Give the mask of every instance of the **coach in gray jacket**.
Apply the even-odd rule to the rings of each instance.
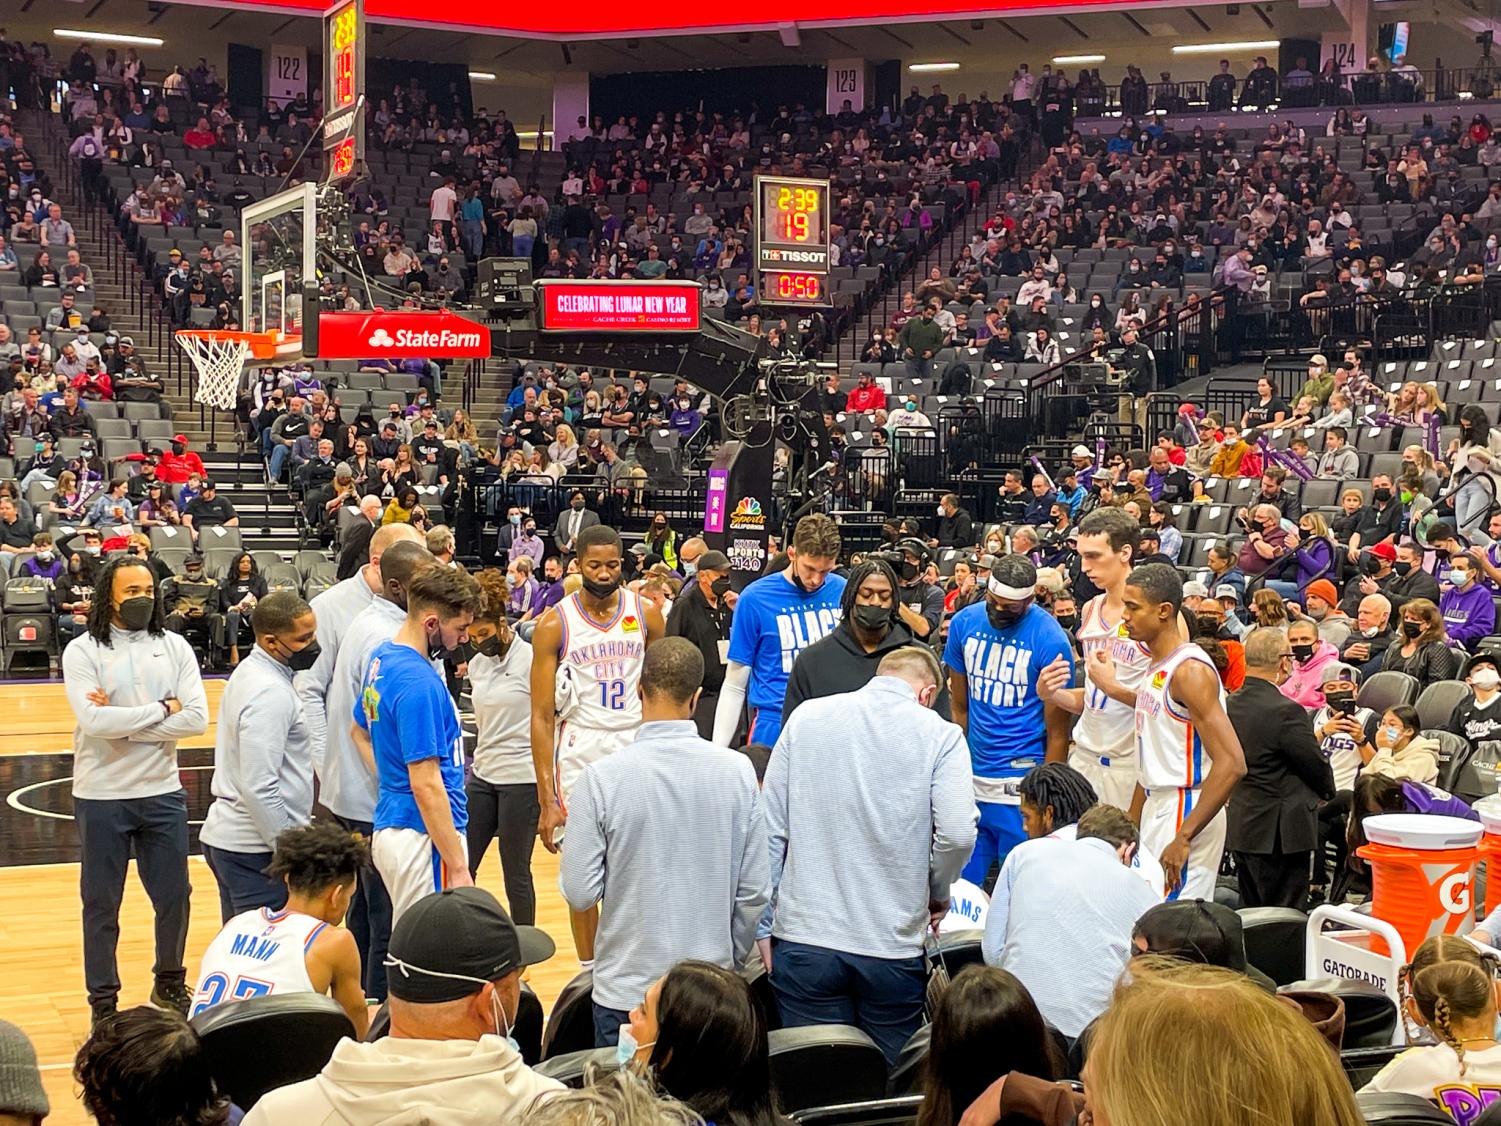
[[[693,718],[705,668],[700,648],[684,637],[667,637],[648,646],[639,682],[643,721],[632,744],[588,766],[571,793],[567,840],[561,854],[560,882],[564,896],[576,911],[602,904],[592,977],[596,1046],[611,1046],[652,983],[683,959],[704,960],[729,969],[739,968],[753,947],[757,922],[768,899],[766,831],[755,774],[749,758],[701,739]]]
[[[214,796],[200,834],[205,859],[218,884],[222,919],[227,923],[233,916],[259,907],[280,910],[288,900],[285,881],[267,875],[279,833],[310,824],[313,801],[313,767],[309,735],[293,680],[296,671],[307,668],[318,656],[314,613],[300,596],[286,591],[269,594],[257,603],[253,617],[256,645],[230,676],[220,702],[211,788]]]

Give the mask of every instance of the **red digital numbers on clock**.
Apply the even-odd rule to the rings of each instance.
[[[823,279],[821,275],[809,273],[779,273],[774,275],[776,297],[783,300],[811,302],[821,300],[823,291]]]
[[[354,173],[356,143],[355,138],[349,137],[340,143],[333,151],[331,155],[331,174],[337,177],[344,177]]]

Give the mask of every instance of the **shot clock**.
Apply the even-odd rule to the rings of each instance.
[[[365,31],[363,0],[343,0],[325,15],[325,61],[328,95],[323,126],[326,178],[330,181],[342,180],[355,174],[363,163],[364,129],[364,108],[359,99],[364,87]]]
[[[828,275],[831,260],[829,207],[830,191],[827,180],[764,176],[756,178],[755,219],[757,235],[756,260],[759,277],[758,291],[764,304],[793,306],[829,306]]]

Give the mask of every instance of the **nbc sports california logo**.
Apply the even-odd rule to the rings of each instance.
[[[444,328],[438,330],[398,328],[394,336],[383,327],[377,327],[366,341],[371,348],[392,348],[438,350],[453,348],[473,349],[482,344],[482,330],[460,331]]]
[[[751,495],[742,498],[731,512],[729,518],[730,528],[735,529],[760,528],[764,526],[765,520],[759,500]]]

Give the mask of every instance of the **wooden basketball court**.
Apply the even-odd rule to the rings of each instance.
[[[78,889],[78,863],[57,856],[76,857],[76,839],[67,813],[67,779],[73,720],[61,683],[0,683],[0,790],[6,799],[0,813],[0,1017],[22,1026],[35,1043],[53,1110],[48,1125],[81,1126],[91,1121],[78,1101],[71,1075],[72,1058],[88,1034],[89,1018],[82,973],[81,904]],[[538,901],[538,925],[553,937],[559,952],[550,962],[530,969],[527,980],[547,1008],[578,969],[569,930],[567,909],[558,890],[556,857],[538,843],[532,861]],[[150,990],[153,949],[150,904],[131,868],[121,915],[120,966],[122,1007],[145,1003]],[[190,859],[193,902],[186,961],[191,989],[202,951],[219,929],[216,882],[199,856]],[[184,769],[185,782],[207,794],[207,748],[213,748],[214,726],[203,737],[184,745],[183,761],[201,764]],[[499,862],[493,846],[479,872],[479,883],[505,901]],[[224,680],[206,680],[211,715],[216,714]],[[189,800],[193,817],[202,817],[202,806]]]

